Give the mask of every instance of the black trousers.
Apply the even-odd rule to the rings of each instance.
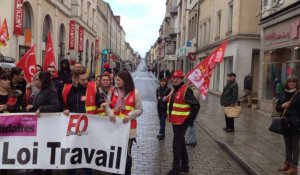
[[[131,138],[130,140],[129,138],[128,147],[127,158],[126,162],[125,173],[124,175],[131,175],[132,159],[131,152],[133,141],[135,141],[135,138]],[[119,175],[114,173],[113,173],[112,175]]]
[[[300,134],[298,133],[288,133],[290,134],[285,134],[283,135],[284,139],[285,145],[286,161],[290,161],[293,166],[298,166],[299,156],[299,144]]]
[[[165,135],[166,117],[167,119],[167,109],[162,109],[162,108],[158,106],[157,108],[158,112],[158,114],[160,122],[160,127],[159,134],[161,135]]]
[[[185,134],[188,127],[187,123],[182,125],[173,125],[173,135],[174,133],[173,142],[173,159],[172,170],[175,171],[179,171],[182,169],[189,169],[188,163],[189,163],[188,159],[188,155],[185,143]]]
[[[229,128],[234,130],[234,118],[228,118],[225,114],[226,128]]]

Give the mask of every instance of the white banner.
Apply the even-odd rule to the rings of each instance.
[[[39,119],[33,114],[0,114],[0,169],[62,169],[85,168],[90,168],[107,172],[123,174],[125,170],[130,123],[124,124],[121,119],[117,119],[116,123],[110,122],[108,117],[100,117],[95,115],[79,114],[71,114],[68,118],[60,113],[54,114],[42,114]]]

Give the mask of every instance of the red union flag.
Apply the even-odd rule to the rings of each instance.
[[[221,63],[222,62],[224,58],[224,54],[226,50],[227,45],[227,41],[223,43],[208,56],[203,60],[189,73],[188,73],[186,77],[197,87],[201,94],[203,100],[205,100],[207,96],[209,88],[210,80],[211,75],[212,75],[217,63]]]
[[[81,52],[83,51],[83,47],[85,46],[83,46],[84,42],[83,44],[84,40],[84,29],[81,25],[79,28],[79,38],[78,47],[78,51]]]
[[[34,49],[35,49],[35,45],[34,45],[25,53],[19,61],[16,66],[23,69],[24,73],[26,79],[28,83],[32,82],[34,76],[36,72],[36,59]]]
[[[49,31],[48,33],[46,47],[45,55],[44,59],[43,70],[48,70],[46,69],[50,66],[54,66],[56,69],[57,71],[57,67],[55,59],[54,54],[53,46],[51,36]]]
[[[14,29],[13,33],[16,35],[23,35],[23,14],[24,16],[23,9],[23,0],[15,0],[14,11]]]
[[[75,24],[76,26],[75,20],[70,20],[69,33],[69,50],[74,50],[75,46]]]
[[[6,18],[3,23],[1,28],[0,29],[0,46],[6,46],[7,44],[8,39],[9,41],[9,34],[7,24]]]

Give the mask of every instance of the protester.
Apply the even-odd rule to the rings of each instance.
[[[100,97],[106,101],[107,99],[108,94],[110,90],[112,90],[113,86],[112,88],[112,82],[110,76],[110,74],[106,72],[104,72],[104,73],[97,77],[97,81],[99,85],[98,88],[97,88],[100,94]],[[98,113],[98,115],[103,116],[105,116],[106,115],[104,107],[103,108],[102,106],[97,109]]]
[[[297,174],[297,168],[299,160],[299,149],[300,127],[300,96],[298,82],[299,84],[297,77],[293,76],[289,76],[286,81],[283,92],[280,96],[277,103],[276,108],[277,111],[282,113],[285,109],[289,110],[285,113],[284,117],[286,117],[290,126],[289,130],[288,132],[283,134],[285,145],[285,159],[284,166],[277,170],[282,171],[286,174]]]
[[[22,93],[18,90],[10,89],[10,77],[9,73],[8,73],[3,70],[1,71],[0,72],[0,113],[10,113],[21,112],[22,110],[20,98],[18,98],[21,94]]]
[[[188,155],[185,143],[185,135],[188,125],[193,125],[195,119],[200,108],[200,105],[196,98],[194,97],[193,92],[183,81],[184,76],[182,71],[174,71],[173,75],[172,73],[173,90],[170,94],[166,100],[168,100],[168,107],[167,109],[168,119],[173,126],[173,135],[174,133],[173,142],[173,159],[172,170],[168,171],[168,175],[179,175],[180,172],[189,172]]]
[[[67,116],[69,116],[70,112],[75,113],[80,113],[97,114],[97,107],[99,107],[104,101],[97,92],[96,88],[96,84],[93,82],[88,82],[88,76],[86,72],[86,69],[82,67],[78,68],[74,68],[72,72],[72,84],[65,84],[63,90],[63,95],[64,109],[63,113]],[[92,169],[84,169],[84,175],[92,175],[93,172]],[[76,174],[76,169],[70,169],[66,171],[68,175],[72,175]]]
[[[26,82],[24,78],[24,72],[21,68],[17,67],[13,67],[10,72],[11,73],[10,78],[11,76],[10,87],[10,88],[16,90],[20,90],[22,94],[19,97],[22,102],[22,100],[25,94],[26,88]]]
[[[61,107],[60,106],[60,110],[61,112],[63,107],[62,92],[64,85],[63,81],[59,80],[57,77],[57,71],[55,67],[53,66],[49,66],[47,69],[47,71],[51,73],[51,78],[53,82],[55,87],[58,94],[59,100]]]
[[[171,78],[171,74],[169,70],[167,69],[165,73],[166,78],[169,79]]]
[[[252,99],[252,90],[253,80],[251,72],[250,75],[249,73],[246,77],[245,75],[244,82],[244,91],[246,95],[248,104],[246,105],[249,107],[251,107]]]
[[[105,63],[104,66],[104,72],[108,72],[110,75],[112,72],[112,71],[109,64],[107,63]]]
[[[156,90],[157,105],[157,109],[160,122],[160,128],[159,133],[157,136],[157,137],[159,140],[163,140],[165,137],[165,129],[167,114],[167,102],[163,100],[163,99],[167,97],[171,91],[170,87],[169,89],[168,86],[168,80],[165,78],[161,78],[159,82],[159,86]]]
[[[165,78],[164,77],[164,73],[165,75],[163,68],[161,71],[160,69],[159,75],[159,79]]]
[[[126,71],[121,71],[116,74],[115,81],[115,87],[108,95],[107,101],[111,105],[106,105],[106,113],[110,118],[111,121],[115,123],[116,121],[116,117],[123,118],[123,123],[127,123],[127,122],[131,121],[130,126],[130,130],[128,146],[128,152],[127,156],[126,163],[125,175],[131,175],[132,159],[131,154],[132,144],[136,137],[136,133],[137,123],[136,118],[141,115],[143,111],[141,99],[139,92],[135,88],[134,83],[130,73]]]
[[[67,83],[71,83],[72,79],[71,81],[71,72],[70,65],[68,59],[63,59],[60,64],[60,70],[58,74],[58,78],[63,84]]]
[[[189,125],[188,128],[188,133],[187,138],[186,145],[191,146],[195,146],[197,145],[196,134],[196,130],[195,125],[196,121],[194,121],[193,125]],[[193,94],[199,103],[200,103],[200,93],[199,91],[193,83],[189,82],[189,86],[193,92]],[[198,113],[197,114],[198,116]]]
[[[37,93],[40,91],[38,87],[37,86],[39,83],[39,73],[38,73],[33,76],[33,81],[32,83],[28,83],[26,87],[26,90],[22,105],[26,107],[26,106],[34,104],[33,103],[33,101]]]
[[[42,66],[37,64],[36,67],[36,74],[37,74],[43,71],[43,70]]]
[[[20,99],[22,98],[17,98],[21,95],[21,91],[17,90],[10,89],[10,74],[7,72],[3,70],[0,70],[0,114],[3,113],[14,113],[21,112],[22,108],[21,107],[21,103]],[[1,175],[6,175],[12,171],[13,170],[8,170],[2,169],[0,172]]]
[[[33,105],[29,105],[26,107],[26,111],[34,111],[40,117],[40,113],[53,112],[59,112],[60,108],[60,104],[58,99],[58,95],[52,81],[50,72],[46,71],[47,72],[42,72],[38,74],[38,78],[35,78],[35,83],[36,87],[40,90],[36,95],[33,101]]]
[[[75,63],[74,66],[74,68],[83,68],[83,67],[81,63]]]
[[[235,80],[236,78],[236,74],[234,73],[231,73],[227,74],[227,83],[223,90],[223,93],[222,93],[220,102],[221,106],[226,107],[235,105],[238,99],[238,85]],[[225,115],[226,127],[222,129],[227,132],[234,132],[235,128],[234,125],[234,118],[230,118]]]

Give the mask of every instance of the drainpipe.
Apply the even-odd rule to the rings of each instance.
[[[196,36],[196,42],[194,46],[196,47],[196,51],[197,50],[199,46],[199,41],[198,43],[199,37],[199,26],[200,12],[200,0],[198,0],[197,4],[198,2],[198,7],[197,11],[198,9],[197,21]]]

